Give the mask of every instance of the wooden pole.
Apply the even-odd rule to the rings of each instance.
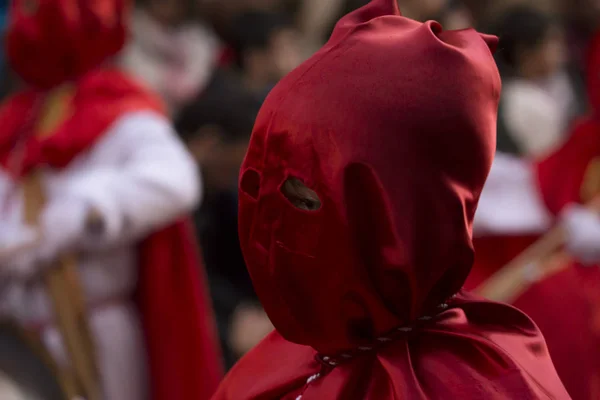
[[[76,259],[72,256],[60,256],[55,265],[49,266],[44,272],[44,281],[50,298],[52,302],[57,325],[67,351],[71,365],[69,370],[61,370],[60,374],[70,398],[80,397],[86,400],[102,400],[101,390],[99,382],[93,341],[86,316],[86,305],[78,274]],[[25,203],[25,220],[28,225],[37,226],[39,222],[39,217],[44,207],[46,200],[40,173],[35,173],[25,179],[23,187]]]
[[[510,303],[515,300],[530,287],[533,283],[567,268],[571,263],[572,259],[562,248],[567,237],[563,227],[559,225],[553,228],[545,235],[529,247],[513,260],[499,270],[478,287],[475,292],[491,300]],[[588,203],[586,207],[591,211],[600,212],[600,195]]]

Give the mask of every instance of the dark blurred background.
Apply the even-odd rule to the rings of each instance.
[[[130,43],[120,56],[120,64],[161,95],[168,106],[177,130],[201,166],[205,196],[195,220],[210,280],[222,343],[229,366],[273,328],[258,304],[239,249],[237,234],[237,173],[247,145],[255,117],[263,100],[278,80],[317,50],[325,41],[340,16],[364,4],[368,0],[138,0],[132,18]],[[498,129],[498,148],[502,151],[530,156],[544,153],[562,141],[572,120],[586,112],[588,105],[583,77],[585,50],[600,21],[600,0],[399,0],[404,15],[422,21],[434,19],[442,23],[445,29],[460,29],[470,27],[501,36],[501,44],[496,57],[504,82]],[[21,85],[0,56],[0,94],[5,97]],[[1,15],[6,15],[6,4],[0,6]]]

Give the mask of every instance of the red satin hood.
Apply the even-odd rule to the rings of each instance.
[[[596,113],[600,111],[600,32],[597,33],[593,39],[588,51],[587,70],[587,86],[589,99],[593,109]]]
[[[240,177],[240,238],[246,261],[260,299],[278,331],[289,341],[309,345],[323,353],[333,353],[372,342],[377,336],[429,312],[461,288],[473,263],[472,219],[493,158],[500,80],[492,55],[497,39],[481,35],[474,30],[444,31],[436,22],[418,23],[401,16],[394,0],[377,0],[340,20],[326,46],[274,87],[258,117]],[[281,184],[290,176],[299,178],[321,196],[322,208],[312,212],[294,208],[280,191]]]
[[[125,42],[128,5],[129,0],[11,0],[9,24],[6,34],[6,50],[9,61],[14,70],[29,84],[42,89],[46,89],[77,78],[103,62],[122,48]]]

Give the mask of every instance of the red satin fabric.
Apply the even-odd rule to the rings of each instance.
[[[11,0],[9,21],[5,40],[7,56],[12,67],[27,83],[38,88],[46,89],[77,78],[81,76],[118,52],[123,46],[126,40],[129,5],[129,0]]]
[[[209,399],[216,389],[222,375],[222,370],[211,307],[202,270],[202,266],[193,235],[184,222],[179,222],[150,236],[141,243],[139,257],[140,278],[137,299],[142,316],[150,362],[152,400],[168,400]],[[115,69],[99,69],[86,74],[76,82],[66,117],[50,135],[42,139],[34,135],[34,124],[45,94],[33,91],[22,92],[7,101],[0,110],[0,166],[18,179],[37,167],[64,168],[76,157],[92,147],[118,118],[128,112],[147,110],[163,112],[160,101],[125,75]],[[15,155],[20,147],[23,152]],[[22,142],[22,147],[14,145]],[[16,159],[22,162],[9,162]]]
[[[500,80],[491,52],[497,40],[470,30],[447,32],[434,22],[423,24],[401,17],[395,0],[376,0],[343,18],[322,50],[281,81],[269,95],[257,120],[240,178],[240,241],[257,293],[277,330],[240,362],[226,378],[214,399],[319,399],[568,399],[550,361],[544,341],[534,324],[518,310],[461,293],[442,305],[461,289],[473,262],[472,222],[478,198],[490,168],[495,147],[495,129]],[[317,192],[323,203],[318,212],[296,209],[279,190],[286,178],[296,177]],[[333,367],[325,357],[331,357],[340,364]]]

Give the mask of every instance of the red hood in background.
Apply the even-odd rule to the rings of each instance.
[[[26,83],[40,89],[48,89],[65,82],[75,80],[120,51],[126,40],[130,0],[12,0],[9,11],[11,16],[6,33],[6,50],[9,61],[13,69]]]

